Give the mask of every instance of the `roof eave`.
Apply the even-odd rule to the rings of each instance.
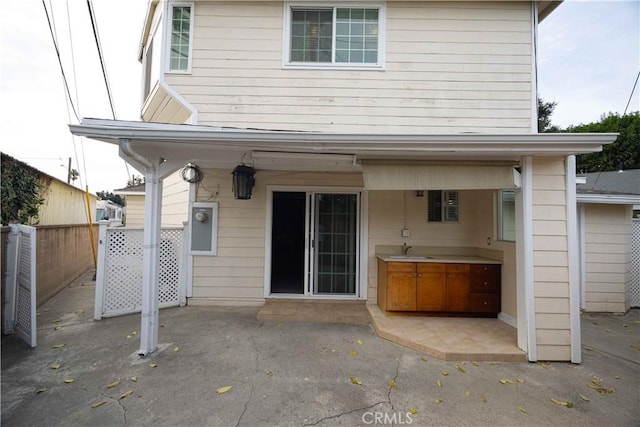
[[[631,205],[640,204],[640,195],[625,195],[615,194],[593,193],[576,193],[576,199],[578,203],[586,203],[609,204],[618,204]]]

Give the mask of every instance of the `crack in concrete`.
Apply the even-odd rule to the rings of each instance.
[[[394,385],[395,383],[399,374],[401,359],[405,356],[406,352],[403,352],[397,359],[395,374],[393,378]],[[393,404],[391,400],[391,393],[394,387],[393,388],[390,384],[387,395],[387,398],[388,402],[391,406],[392,411],[395,409]]]
[[[347,411],[342,412],[336,415],[324,417],[313,423],[307,423],[303,424],[303,427],[308,427],[315,426],[325,421],[338,418],[342,416],[361,411],[366,410],[372,409],[377,406],[382,404],[389,403],[386,401],[379,401],[372,405],[366,407],[358,408]]]
[[[252,398],[254,388],[253,383],[249,383],[250,387],[250,391],[248,399],[245,402],[243,410],[237,422],[235,427],[239,427],[240,423],[246,412],[248,408],[248,405]]]
[[[256,327],[251,335],[251,341],[253,345],[254,355],[254,368],[255,374],[258,374],[259,359],[259,355],[258,346],[256,340],[256,335],[265,323],[261,321],[257,327]],[[252,398],[254,389],[254,384],[252,380],[247,383],[250,385],[250,391],[249,396],[245,402],[243,410],[238,419],[236,423],[236,427],[238,427],[248,408],[248,406]]]

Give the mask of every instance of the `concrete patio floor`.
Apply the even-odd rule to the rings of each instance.
[[[1,423],[13,426],[41,425],[52,426],[86,425],[103,426],[335,426],[408,424],[417,426],[608,425],[637,425],[640,415],[640,311],[635,309],[623,316],[583,315],[583,364],[558,363],[454,362],[436,359],[377,337],[370,325],[263,321],[255,319],[259,308],[193,307],[165,309],[160,312],[162,349],[145,359],[138,359],[140,315],[92,321],[94,287],[90,276],[85,276],[38,309],[38,348],[30,349],[13,336],[2,337]],[[215,390],[231,385],[223,394]]]

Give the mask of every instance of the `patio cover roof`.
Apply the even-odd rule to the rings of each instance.
[[[305,160],[309,162],[326,160],[339,164],[340,157],[334,155],[352,156],[342,158],[342,163],[353,170],[360,170],[359,163],[363,160],[458,160],[513,161],[517,163],[523,156],[561,156],[601,151],[603,145],[614,142],[617,133],[583,133],[497,134],[477,133],[443,134],[361,134],[263,130],[194,125],[181,125],[100,119],[82,119],[81,123],[68,125],[72,134],[119,145],[125,140],[129,149],[146,158],[162,158],[174,161],[195,162],[204,167],[232,167],[240,162],[244,156],[256,157],[256,169],[262,168],[258,160],[267,158],[264,168],[281,168],[276,160],[286,161],[285,165]]]

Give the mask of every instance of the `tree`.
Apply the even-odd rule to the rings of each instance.
[[[128,181],[126,186],[127,188],[132,187],[139,185],[141,185],[145,183],[145,179],[144,176],[140,176],[132,175],[131,179]]]
[[[636,111],[621,117],[618,113],[611,113],[602,115],[600,121],[591,123],[568,127],[565,132],[588,133],[618,132],[619,136],[614,143],[604,146],[602,152],[579,155],[576,162],[577,172],[582,173],[602,171],[611,171],[623,169],[640,169],[640,112]]]
[[[119,195],[117,195],[111,192],[105,191],[97,191],[96,194],[100,200],[109,200],[119,205],[124,207],[125,205],[125,199]]]
[[[1,183],[2,181],[1,198],[1,220],[2,224],[16,223],[25,224],[38,224],[39,207],[45,202],[41,196],[43,188],[37,172],[26,164],[3,154],[1,162],[2,166]]]
[[[559,132],[561,130],[556,126],[551,125],[551,117],[555,108],[557,103],[552,101],[550,102],[546,102],[541,98],[537,98],[538,110],[538,132],[541,133]]]

